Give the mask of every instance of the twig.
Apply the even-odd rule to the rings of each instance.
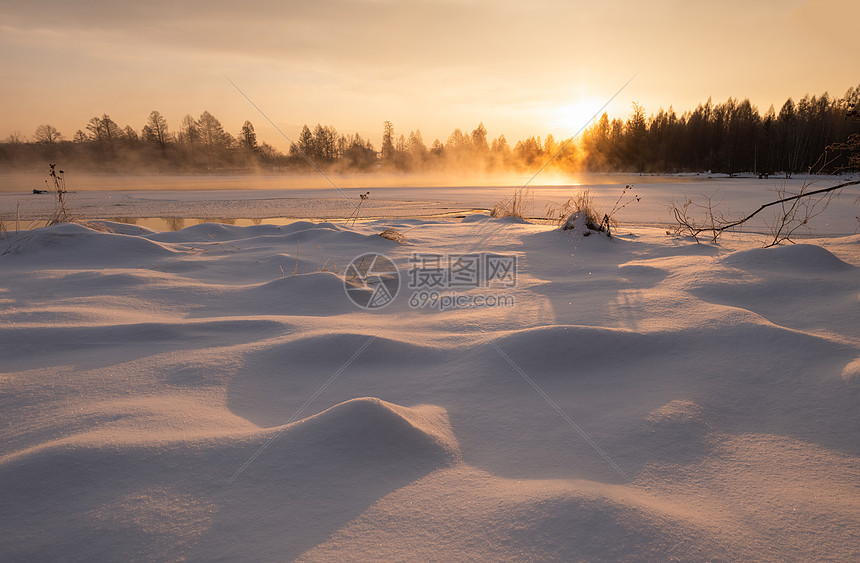
[[[212,244],[216,244],[217,245],[226,253],[232,253],[225,246],[225,245],[219,242],[213,240]],[[230,244],[226,245],[235,249],[233,252],[240,250],[241,250],[238,246]]]
[[[19,252],[28,241],[32,239],[34,235],[31,235],[23,237],[18,237],[10,243],[7,247],[0,255],[5,255]]]
[[[361,206],[364,200],[360,200],[356,207],[354,211],[349,217],[345,223],[346,226],[349,226],[349,221],[352,220],[352,226],[355,226],[356,221],[359,216]]]
[[[723,226],[719,227],[720,230],[726,230],[744,223],[756,215],[763,210],[771,206],[815,195],[834,191],[846,187],[860,184],[860,180],[853,180],[855,181],[846,182],[828,188],[824,188],[810,192],[803,193],[778,200],[762,205],[756,210],[742,219],[735,221]]]
[[[810,218],[820,213],[823,209],[815,213],[810,207],[810,213],[798,224],[794,224],[798,209],[796,204],[801,199],[823,194],[828,194],[847,187],[860,184],[860,179],[841,183],[834,186],[806,192],[801,189],[801,193],[763,204],[751,213],[740,219],[729,221],[720,216],[716,217],[713,212],[713,207],[709,198],[707,207],[710,226],[696,226],[686,210],[693,203],[689,199],[680,207],[673,204],[672,209],[677,225],[675,230],[676,234],[686,233],[695,238],[700,234],[707,232],[711,233],[713,242],[724,232],[744,224],[767,208],[777,205],[782,205],[783,212],[778,218],[779,224],[774,225],[773,230],[774,240],[766,246],[773,246],[783,240],[790,240],[790,236],[801,226],[807,224]],[[786,208],[785,204],[791,201],[792,205]]]

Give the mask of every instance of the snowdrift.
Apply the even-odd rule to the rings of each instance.
[[[860,516],[860,323],[857,236],[811,239],[800,245],[761,249],[745,234],[727,234],[722,246],[697,244],[645,227],[607,237],[577,235],[543,226],[473,216],[461,223],[409,219],[364,223],[355,227],[302,221],[280,227],[203,224],[169,234],[105,222],[96,229],[65,224],[0,239],[0,500],[0,553],[8,560],[667,560],[852,560],[860,556],[856,529]],[[441,309],[408,304],[412,253],[461,254],[470,250],[518,259],[516,285],[458,288],[463,295],[511,296],[514,306]],[[399,269],[404,293],[383,310],[361,310],[345,294],[343,273],[352,258],[372,251],[387,255]],[[410,245],[401,245],[375,235],[390,226],[406,232]]]

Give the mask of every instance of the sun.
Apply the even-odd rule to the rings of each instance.
[[[600,108],[600,104],[589,100],[583,100],[575,103],[564,104],[553,107],[549,112],[547,125],[553,130],[554,134],[569,137],[574,135],[591,122]]]

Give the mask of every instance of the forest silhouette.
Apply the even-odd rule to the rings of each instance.
[[[259,140],[252,123],[247,120],[235,135],[227,132],[218,119],[206,110],[196,118],[187,114],[175,128],[157,111],[151,112],[141,130],[117,124],[106,114],[95,116],[69,138],[50,124],[39,125],[29,139],[16,132],[0,142],[0,170],[10,172],[42,167],[45,162],[60,162],[79,171],[120,173],[131,172],[192,173],[221,172],[305,172],[317,167],[330,172],[442,172],[497,173],[534,171],[550,161],[547,169],[562,172],[610,172],[665,173],[696,172],[790,174],[810,171],[832,172],[858,168],[856,151],[860,130],[860,86],[849,89],[843,97],[806,95],[797,102],[789,99],[777,110],[772,106],[762,114],[749,100],[731,98],[719,104],[710,100],[678,115],[672,107],[650,115],[635,101],[628,116],[611,118],[605,112],[574,139],[555,139],[551,134],[510,142],[502,135],[491,140],[482,122],[469,132],[456,128],[444,142],[437,139],[427,145],[418,129],[398,134],[390,121],[384,121],[379,146],[357,134],[343,134],[331,125],[304,126],[286,154]]]

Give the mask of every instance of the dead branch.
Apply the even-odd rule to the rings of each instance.
[[[850,186],[860,184],[860,180],[845,182],[828,188],[824,188],[784,198],[762,205],[756,210],[742,219],[733,222],[721,227],[720,230],[726,230],[741,225],[765,209],[771,206],[788,202],[806,197],[810,197],[816,195],[831,192]]]
[[[711,200],[707,198],[707,205],[694,204],[689,198],[683,205],[673,204],[671,208],[677,224],[673,230],[675,234],[688,235],[698,240],[698,236],[707,232],[714,243],[723,232],[742,225],[772,206],[781,205],[781,210],[775,223],[771,228],[773,239],[767,246],[772,246],[784,241],[791,241],[791,237],[798,228],[807,225],[809,219],[822,212],[826,205],[817,207],[821,200],[803,207],[804,213],[800,213],[801,208],[798,204],[802,199],[827,194],[826,203],[837,190],[860,184],[860,180],[854,180],[811,191],[804,191],[805,186],[801,189],[801,193],[766,203],[744,217],[736,220],[728,220],[721,216],[715,217]],[[691,205],[706,208],[709,225],[700,225],[694,221],[689,211]]]

